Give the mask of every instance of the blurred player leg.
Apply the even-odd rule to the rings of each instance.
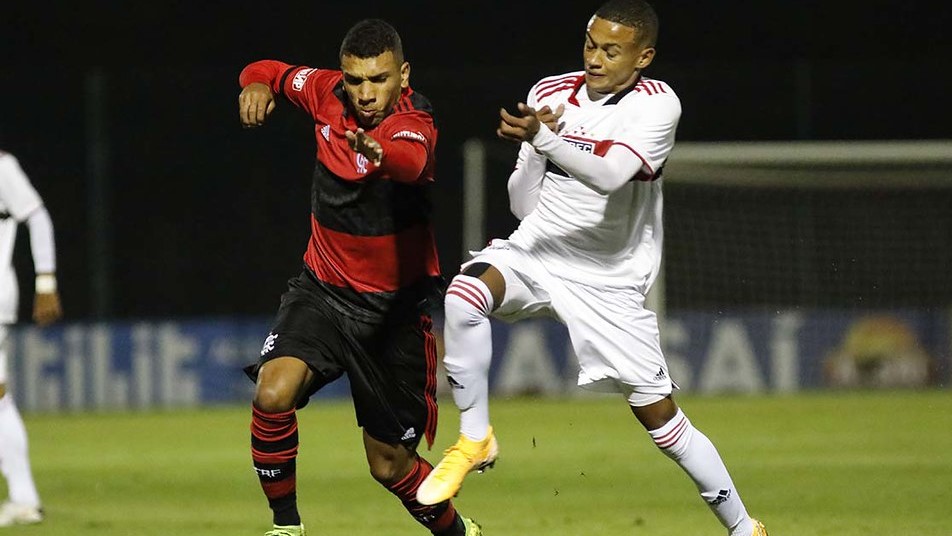
[[[35,523],[42,520],[39,496],[32,475],[29,458],[26,429],[11,395],[6,393],[7,354],[7,336],[8,330],[6,326],[0,326],[0,470],[6,479],[9,492],[9,499],[0,509],[0,527],[24,523]]]

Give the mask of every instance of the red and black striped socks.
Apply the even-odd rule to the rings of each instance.
[[[394,484],[386,486],[388,490],[401,500],[408,512],[420,523],[434,534],[453,534],[461,526],[461,522],[451,501],[447,501],[429,506],[423,505],[416,501],[416,492],[422,482],[431,471],[433,467],[423,458],[417,457],[416,463],[409,473],[402,479]]]
[[[278,413],[269,413],[252,406],[251,449],[254,468],[274,515],[274,525],[299,525],[301,522],[296,503],[296,459],[299,441],[295,410]]]

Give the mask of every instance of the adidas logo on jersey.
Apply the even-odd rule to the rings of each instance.
[[[401,441],[407,441],[412,440],[416,438],[416,434],[415,429],[414,427],[409,427],[411,428],[407,429],[401,438]]]
[[[464,386],[462,385],[451,376],[447,375],[447,380],[449,384],[452,389],[464,389]]]
[[[661,368],[658,373],[654,376],[654,380],[657,381],[661,381],[665,379],[666,378],[666,374],[663,368]]]

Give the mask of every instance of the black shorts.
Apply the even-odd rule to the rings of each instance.
[[[287,356],[304,360],[315,374],[315,378],[297,407],[304,407],[311,395],[346,373],[349,381],[358,424],[377,440],[390,444],[403,444],[414,449],[423,436],[431,447],[437,424],[436,381],[436,344],[431,330],[432,320],[428,314],[408,315],[405,322],[370,322],[356,319],[342,314],[330,304],[325,291],[306,272],[289,281],[288,291],[284,294],[273,326],[264,346],[259,362],[244,369],[255,380],[259,366],[270,359]]]

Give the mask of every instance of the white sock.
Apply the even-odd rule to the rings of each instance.
[[[750,536],[752,529],[752,522],[724,464],[712,442],[691,424],[680,408],[674,418],[660,428],[648,432],[658,447],[684,470],[696,484],[701,496],[731,536]]]
[[[461,433],[471,440],[481,440],[486,437],[489,425],[488,379],[492,353],[491,327],[489,317],[494,305],[490,290],[480,279],[460,274],[455,277],[447,288],[444,304],[445,321],[443,330],[445,351],[444,362],[455,403],[460,410],[460,423]]]
[[[28,454],[27,437],[25,427],[11,395],[7,394],[0,398],[0,471],[6,479],[11,502],[36,507],[40,507],[40,500],[32,476]]]

